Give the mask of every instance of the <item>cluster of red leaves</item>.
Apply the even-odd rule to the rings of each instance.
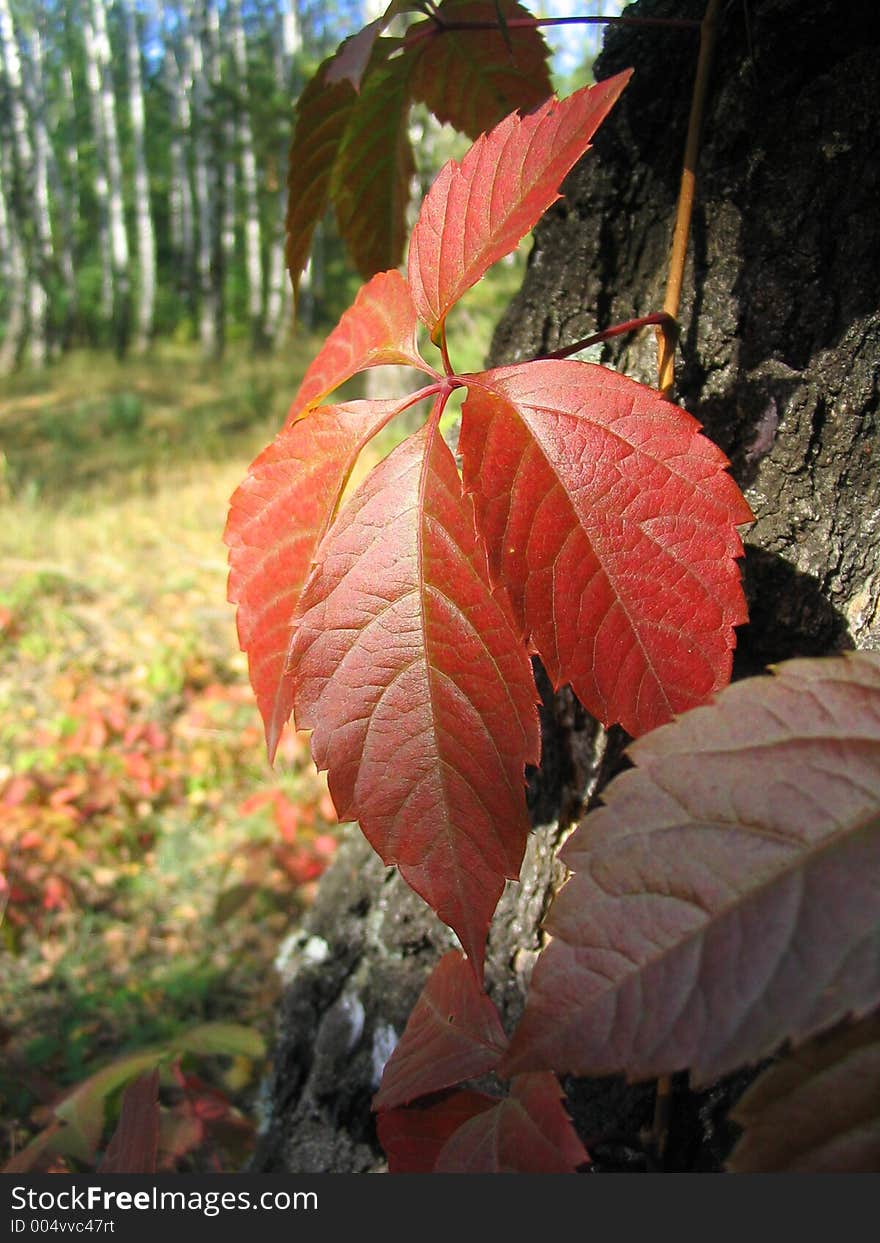
[[[0,783],[0,884],[8,901],[7,917],[14,925],[36,918],[38,910],[52,911],[89,898],[87,869],[83,870],[82,828],[99,824],[104,831],[115,832],[118,848],[145,850],[153,842],[152,814],[185,797],[184,757],[164,724],[139,715],[138,706],[124,690],[85,686],[69,702],[62,718],[36,728],[28,748],[29,761],[25,770],[13,773]],[[130,825],[138,826],[134,835],[127,834]]]
[[[382,272],[365,285],[306,373],[282,433],[254,462],[232,501],[226,532],[231,567],[229,589],[272,756],[292,708],[299,727],[312,730],[312,754],[328,780],[339,818],[358,821],[369,840],[458,935],[475,970],[481,969],[486,932],[506,879],[517,877],[529,827],[524,794],[524,766],[539,762],[537,696],[529,656],[537,652],[556,686],[567,682],[598,719],[640,733],[705,700],[729,679],[735,626],[746,618],[737,560],[743,548],[736,527],[752,517],[720,454],[690,415],[634,381],[585,362],[546,359],[468,375],[455,374],[446,350],[445,319],[462,296],[535,225],[627,83],[628,71],[522,117],[511,115],[443,169],[424,201],[410,241],[408,273]],[[337,386],[366,368],[391,363],[414,366],[432,381],[418,393],[396,400],[321,404]],[[389,421],[425,396],[435,399],[426,424],[378,463],[346,503],[345,488],[362,450]],[[458,387],[465,390],[457,461],[437,428],[447,400]],[[426,361],[416,343],[420,324],[441,349],[443,374]]]
[[[259,771],[261,734],[246,686],[213,683],[203,688],[188,688],[174,713],[129,691],[90,683],[71,689],[62,714],[17,744],[25,763],[0,781],[0,899],[11,927],[43,926],[46,914],[101,901],[104,878],[112,878],[119,867],[142,858],[156,840],[163,814],[192,805],[230,816],[221,805],[228,797],[230,780]],[[323,785],[314,781],[306,802],[295,801],[278,785],[252,796],[236,809],[242,821],[269,805],[273,814],[264,838],[244,845],[253,888],[301,886],[314,882],[332,857],[336,840],[322,829],[335,818]],[[286,759],[302,768],[304,740],[291,734],[285,741]]]

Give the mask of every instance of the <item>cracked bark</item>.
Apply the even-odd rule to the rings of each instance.
[[[758,519],[748,535],[745,577],[751,619],[740,635],[735,675],[759,672],[771,661],[880,644],[880,500],[877,413],[880,366],[880,220],[877,216],[880,139],[874,120],[880,89],[880,15],[863,5],[838,6],[829,0],[759,0],[726,6],[710,90],[683,304],[677,396],[727,453]],[[365,1171],[383,1168],[368,1107],[383,1061],[403,1026],[427,973],[452,937],[354,834],[327,875],[303,930],[286,948],[286,988],[255,1171]],[[529,358],[661,306],[696,50],[692,35],[619,27],[609,33],[597,77],[634,65],[637,73],[584,163],[572,172],[562,198],[538,228],[524,285],[495,334],[493,363]],[[486,983],[508,1026],[516,1020],[529,971],[541,943],[540,919],[561,876],[553,854],[573,818],[619,764],[623,738],[599,730],[565,692],[555,697],[543,685],[544,762],[529,786],[534,832],[520,885],[508,887],[491,933]],[[717,1170],[732,1138],[723,1116],[748,1074],[695,1094],[675,1080],[669,1137],[661,1160],[643,1142],[653,1109],[653,1087],[612,1080],[567,1082],[570,1107],[599,1169]],[[636,340],[608,343],[601,359],[651,384],[657,353],[650,332]],[[702,16],[703,0],[644,0],[635,11],[663,16]]]

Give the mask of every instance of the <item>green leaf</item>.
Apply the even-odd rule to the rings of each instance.
[[[401,264],[407,232],[406,219],[410,183],[415,167],[408,135],[410,58],[405,55],[386,61],[388,40],[379,40],[369,69],[348,120],[333,170],[330,193],[340,232],[361,275],[365,278]]]

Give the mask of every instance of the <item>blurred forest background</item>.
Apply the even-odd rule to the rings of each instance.
[[[277,431],[306,366],[359,285],[328,218],[318,231],[295,318],[283,259],[287,161],[292,103],[322,58],[386,6],[371,0],[0,0],[0,1098],[0,1161],[16,1169],[95,1169],[118,1114],[122,1087],[145,1067],[162,1066],[161,1162],[172,1170],[239,1168],[252,1141],[288,938],[335,848],[339,831],[324,783],[310,765],[306,740],[290,732],[271,771],[225,594],[224,520],[228,499],[253,456]],[[451,349],[460,369],[481,365],[494,324],[521,279],[522,253],[480,282],[461,311]],[[573,26],[553,38],[555,78],[562,94],[587,80],[602,28]],[[411,120],[421,190],[465,142],[416,109]],[[529,4],[541,15],[619,13],[621,2]]]

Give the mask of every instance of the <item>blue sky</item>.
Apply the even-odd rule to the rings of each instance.
[[[601,45],[604,28],[600,26],[545,27],[544,34],[554,53],[554,67],[559,74],[567,74],[584,61],[590,49],[595,54]],[[519,0],[537,16],[549,17],[581,15],[618,15],[629,0]]]

